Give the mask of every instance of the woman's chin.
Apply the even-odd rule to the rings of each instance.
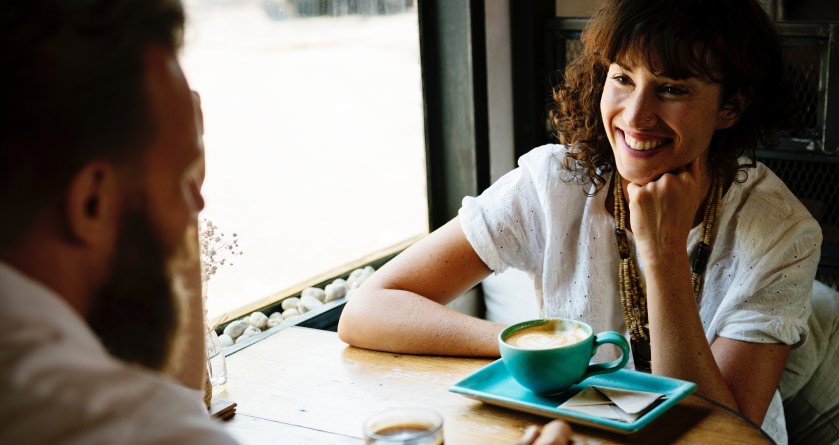
[[[647,172],[643,172],[630,169],[620,169],[619,167],[618,171],[624,181],[632,183],[641,186],[643,186],[661,177],[661,173]]]

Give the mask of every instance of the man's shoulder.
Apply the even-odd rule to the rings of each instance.
[[[7,420],[0,432],[0,443],[52,443],[75,442],[98,443],[129,442],[156,442],[147,439],[149,434],[164,438],[190,431],[197,437],[222,437],[221,443],[232,442],[209,419],[199,391],[187,389],[159,373],[123,362],[109,355],[82,318],[48,290],[6,267],[4,278],[12,278],[0,285],[0,300],[6,310],[0,311],[0,390],[0,416]]]
[[[211,431],[217,428],[209,421],[198,391],[188,389],[156,372],[122,362],[106,354],[98,354],[88,349],[76,347],[72,340],[48,326],[9,324],[0,331],[0,387],[4,395],[0,405],[0,412],[6,417],[13,415],[17,420],[0,432],[0,443],[46,443],[72,441],[104,443],[122,441],[141,441],[150,432],[162,437],[184,430]]]

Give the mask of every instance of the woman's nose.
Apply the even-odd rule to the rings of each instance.
[[[628,99],[624,111],[624,119],[632,128],[642,129],[656,126],[658,120],[657,109],[657,98],[654,91],[646,88],[636,88]]]

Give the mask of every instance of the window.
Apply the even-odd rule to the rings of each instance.
[[[428,214],[422,93],[417,10],[411,0],[186,0],[187,29],[181,63],[192,88],[201,94],[204,114],[207,175],[203,190],[206,204],[202,217],[210,220],[229,237],[236,232],[243,255],[231,258],[233,265],[220,267],[209,283],[208,309],[210,320],[231,319],[283,297],[283,293],[330,271],[342,273],[373,254],[384,254],[428,232]]]

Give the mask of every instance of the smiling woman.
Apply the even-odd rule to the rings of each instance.
[[[526,272],[533,280],[542,316],[583,320],[598,330],[626,332],[632,343],[633,368],[697,383],[699,393],[743,413],[783,443],[786,437],[778,385],[790,348],[806,340],[810,293],[818,262],[821,234],[817,223],[773,173],[753,158],[758,143],[768,146],[774,131],[787,126],[789,102],[784,79],[766,73],[783,73],[779,39],[765,13],[755,0],[609,1],[582,34],[583,51],[565,72],[565,81],[555,89],[551,119],[561,144],[538,147],[520,158],[518,168],[504,176],[478,197],[465,197],[458,217],[408,249],[375,273],[346,305],[338,330],[343,340],[360,347],[417,353],[498,356],[497,337],[503,326],[456,313],[443,306],[490,274],[513,268]],[[615,354],[605,350],[597,359],[612,360]]]

